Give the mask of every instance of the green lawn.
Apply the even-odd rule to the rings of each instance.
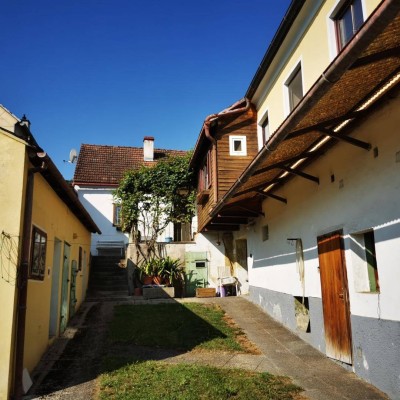
[[[108,354],[104,359],[104,372],[99,378],[99,388],[98,397],[102,400],[110,399],[127,400],[210,400],[228,399],[243,400],[279,400],[300,399],[297,395],[301,389],[293,385],[285,377],[276,377],[266,373],[257,373],[249,371],[188,364],[168,364],[161,361],[146,361],[152,358],[140,358],[140,349],[133,345],[148,346],[157,353],[157,348],[161,348],[186,351],[196,351],[200,350],[256,353],[255,349],[251,346],[240,328],[234,325],[218,306],[209,304],[187,303],[152,305],[122,305],[116,307],[108,339]]]
[[[295,399],[301,389],[289,383],[283,377],[275,377],[266,373],[257,373],[236,369],[220,369],[212,367],[182,364],[178,365],[170,365],[159,362],[148,361],[127,365],[110,373],[102,374],[99,395],[101,400],[113,399],[124,400],[210,400],[234,399],[239,400],[284,400]]]
[[[227,323],[224,318],[225,314],[218,306],[194,303],[179,304],[181,303],[172,304],[144,305],[123,305],[115,307],[115,313],[110,332],[110,339],[115,342],[131,342],[132,344],[183,350],[201,349],[248,352],[248,350],[241,344],[239,339],[244,337],[243,332],[237,327]]]

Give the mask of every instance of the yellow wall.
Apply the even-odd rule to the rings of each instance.
[[[327,0],[317,7],[319,1],[307,2],[303,8],[272,63],[257,91],[253,99],[258,111],[258,123],[263,120],[264,116],[267,111],[270,125],[270,133],[274,132],[288,115],[285,83],[296,66],[301,61],[303,84],[303,93],[305,94],[328,66],[336,54],[335,41],[331,27],[332,22],[329,17],[339,2],[336,0]],[[368,17],[380,2],[379,0],[364,0],[363,5],[364,20]],[[307,26],[305,21],[310,18]],[[334,49],[334,55],[330,49]]]
[[[46,269],[44,280],[28,280],[28,304],[26,325],[24,365],[31,371],[37,363],[49,344],[50,299],[52,286],[54,246],[55,238],[71,246],[70,260],[79,260],[79,246],[86,251],[87,258],[90,252],[90,243],[91,235],[75,216],[54,192],[41,175],[37,173],[35,177],[32,224],[47,234]],[[79,271],[76,280],[76,295],[77,301],[76,310],[82,302],[82,283],[84,278]],[[59,314],[61,291],[62,267],[60,264],[60,275],[58,281],[58,322]],[[71,262],[68,269],[71,271]],[[60,261],[62,265],[63,256]]]
[[[23,207],[24,189],[25,146],[22,141],[0,131],[0,147],[1,151],[0,164],[0,268],[0,351],[0,399],[6,399],[9,391],[12,365],[13,329],[16,288],[16,279],[18,247],[18,241],[21,234],[21,211]],[[5,237],[2,232],[11,235],[11,238]]]

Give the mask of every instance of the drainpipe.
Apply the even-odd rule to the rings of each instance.
[[[17,302],[16,340],[15,349],[14,387],[14,399],[18,400],[22,399],[24,392],[23,388],[24,348],[26,314],[27,302],[27,296],[28,276],[30,253],[32,216],[32,212],[34,185],[34,174],[46,168],[44,161],[41,166],[37,167],[29,168],[28,171],[25,198],[23,229],[21,256],[17,284],[18,295]],[[36,153],[39,158],[45,157],[47,153]]]

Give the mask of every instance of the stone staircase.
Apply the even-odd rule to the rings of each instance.
[[[93,256],[92,258],[88,292],[86,300],[89,301],[126,300],[128,296],[127,270],[118,266],[120,260],[120,256],[113,256]]]

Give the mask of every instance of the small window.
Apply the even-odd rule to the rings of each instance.
[[[122,223],[121,218],[121,211],[122,207],[121,204],[114,204],[113,207],[114,207],[113,216],[113,225],[117,227],[120,227]]]
[[[360,293],[379,293],[380,291],[378,268],[375,245],[374,230],[370,230],[364,233],[352,234],[351,236],[350,247],[352,251],[352,261],[354,272],[354,279],[355,290]]]
[[[83,260],[82,256],[83,252],[82,247],[79,247],[79,251],[78,264],[78,270],[81,271],[82,269]]]
[[[198,190],[201,191],[209,189],[211,185],[211,151],[208,151],[206,156],[203,161],[200,170],[199,168],[198,183]]]
[[[295,108],[302,98],[303,94],[302,75],[301,66],[299,65],[294,71],[291,75],[286,84],[288,90],[289,110],[290,112]]]
[[[197,261],[195,262],[196,268],[206,268],[206,262],[204,261]]]
[[[266,225],[262,227],[262,241],[267,241],[269,238],[269,229],[268,225]]]
[[[365,254],[368,272],[369,288],[371,292],[380,292],[379,281],[377,263],[376,259],[375,244],[374,231],[369,231],[364,234]]]
[[[246,141],[246,137],[244,136],[229,136],[230,150],[230,155],[239,156],[246,156],[247,154]]]
[[[47,235],[36,227],[34,227],[32,233],[31,261],[29,277],[32,279],[43,280],[45,273],[46,251],[47,239]]]
[[[268,114],[267,112],[260,124],[261,128],[262,140],[262,144],[263,146],[268,139],[270,135],[269,119]]]
[[[339,51],[345,46],[360,28],[364,21],[361,0],[353,0],[345,3],[344,7],[338,12],[334,18],[336,27],[337,45]]]

